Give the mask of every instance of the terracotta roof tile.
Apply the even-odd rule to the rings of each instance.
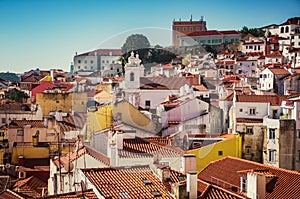
[[[140,138],[137,138],[133,139],[124,139],[123,142],[123,149],[119,150],[119,156],[122,158],[132,158],[149,157],[153,157],[153,156],[158,154],[162,156],[163,157],[178,157],[184,152],[180,148],[167,145],[161,144],[157,142],[152,142],[145,140],[147,139]]]
[[[208,166],[203,169],[198,175],[198,179],[200,179],[226,189],[233,186],[239,189],[240,185],[240,174],[237,172],[251,169],[258,170],[268,170],[267,175],[271,174],[276,176],[276,181],[270,181],[266,186],[266,199],[281,198],[294,198],[300,195],[300,173],[296,171],[293,171],[270,166],[254,162],[233,157],[226,157],[219,160],[211,162]]]
[[[289,75],[292,74],[288,71],[282,68],[269,68],[269,69],[273,74],[278,75]]]
[[[140,87],[142,89],[156,89],[173,90],[177,90],[179,89],[186,84],[188,84],[188,81],[183,77],[167,77],[169,78],[163,77],[141,77],[140,80],[141,84]]]
[[[82,129],[85,123],[86,119],[86,114],[84,113],[74,113],[74,115],[68,113],[66,117],[62,117],[63,121],[59,121],[58,124],[62,132],[74,131]]]
[[[24,126],[29,125],[32,127],[30,128],[46,128],[44,124],[44,121],[42,120],[12,120],[9,125],[9,128],[24,128]]]
[[[282,101],[285,100],[287,100],[287,98],[286,96],[278,95],[237,95],[237,102],[263,102],[267,103],[267,102],[271,103],[272,106],[280,106]]]
[[[83,155],[86,154],[88,154],[104,164],[105,165],[109,166],[110,164],[110,160],[108,157],[101,153],[95,150],[88,146],[85,146],[77,151],[72,151],[61,156],[60,155],[60,159],[58,158],[54,159],[53,161],[56,166],[60,168],[65,167],[69,162],[73,162]]]
[[[25,199],[25,198],[12,191],[8,189],[6,190],[5,191],[0,193],[0,198],[5,199]]]
[[[42,197],[43,198],[48,199],[46,198],[51,199],[58,199],[62,198],[75,199],[84,199],[82,198],[89,199],[96,199],[98,198],[92,189],[90,189],[88,190],[75,192],[71,192],[67,193],[54,195],[50,195]]]
[[[155,198],[173,198],[167,190],[163,184],[154,174],[148,166],[140,166],[138,167],[132,167],[126,168],[122,167],[114,168],[83,169],[82,170],[89,180],[105,198]],[[156,193],[159,195],[155,197]]]
[[[241,123],[263,123],[263,119],[255,119],[241,118],[236,118],[236,122]]]
[[[30,110],[31,105],[30,104],[26,104],[15,102],[11,102],[13,103],[8,103],[0,104],[0,111],[9,111],[7,112],[12,111],[10,112],[15,111],[31,111],[31,108]]]
[[[47,183],[34,176],[31,176],[31,177],[19,180],[20,181],[17,181],[13,188],[14,191],[16,192],[27,196],[36,198],[37,197],[41,197],[44,189],[44,193],[47,193]]]

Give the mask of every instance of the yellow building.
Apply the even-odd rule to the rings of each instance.
[[[105,105],[95,108],[91,108],[88,110],[87,119],[87,136],[85,136],[89,139],[92,132],[96,132],[108,128],[112,125],[112,105]]]
[[[61,110],[64,112],[68,112],[71,110],[72,106],[73,93],[37,93],[36,96],[36,103],[41,106],[43,112],[43,116],[49,116],[50,111],[57,111]]]
[[[222,136],[226,138],[226,140],[220,141],[200,148],[187,151],[188,154],[193,154],[196,156],[197,166],[197,171],[199,172],[203,169],[212,161],[214,161],[222,158],[227,156],[231,156],[241,158],[242,154],[242,141],[241,136],[233,134],[229,134],[224,136]]]
[[[87,97],[87,93],[67,93],[62,91],[61,93],[37,93],[36,96],[36,103],[41,106],[43,112],[43,116],[49,116],[50,111],[57,111],[61,110],[63,112],[69,112],[72,110],[76,112],[86,112],[88,98]]]
[[[96,90],[100,90],[108,92],[108,93],[112,92],[113,88],[112,90],[112,82],[103,82],[101,83],[96,86]]]

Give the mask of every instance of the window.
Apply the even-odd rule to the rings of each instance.
[[[240,110],[239,108],[239,112],[243,112],[243,111],[242,107]]]
[[[260,50],[260,46],[258,46],[258,50]]]
[[[0,132],[0,137],[4,137],[4,132]]]
[[[246,127],[246,134],[248,134],[252,135],[253,133],[253,127]]]
[[[250,108],[248,109],[249,111],[250,116],[251,115],[255,115],[256,113],[256,108]]]
[[[91,60],[90,63],[93,64],[93,60]]]
[[[183,31],[186,31],[186,27],[183,27]]]
[[[288,33],[289,32],[289,28],[290,27],[286,26],[285,31],[285,33]]]
[[[246,193],[247,191],[247,181],[246,177],[241,177],[241,191],[242,193]]]
[[[2,124],[5,124],[6,122],[6,118],[2,118],[1,120]]]
[[[130,81],[134,81],[134,73],[132,71],[130,74]]]
[[[230,65],[230,69],[233,69],[233,65]]]
[[[193,27],[190,27],[190,31],[193,31]]]
[[[105,60],[102,60],[102,63],[105,63]]]
[[[275,139],[275,129],[270,128],[269,131],[269,139]]]
[[[17,130],[17,136],[23,136],[24,135],[24,131],[22,130]]]
[[[275,162],[275,158],[276,152],[275,150],[269,150],[269,159],[268,157],[269,162]]]
[[[80,66],[78,66],[78,69],[80,69]]]
[[[212,41],[208,40],[207,43],[210,43]]]
[[[300,139],[300,129],[298,132],[298,139]]]
[[[279,32],[284,33],[284,27],[281,27],[281,31]]]
[[[78,63],[81,63],[81,60],[78,60]]]
[[[300,150],[298,150],[298,161],[300,161]]]
[[[145,106],[150,108],[151,102],[150,100],[146,100],[145,102]]]
[[[200,27],[196,27],[196,31],[200,31]]]
[[[107,65],[109,62],[109,60],[106,60]]]
[[[180,31],[180,27],[177,27],[176,30],[179,31]]]
[[[84,66],[84,69],[87,69],[87,66]]]
[[[251,146],[246,146],[245,149],[245,153],[247,154],[251,154]]]
[[[218,156],[223,156],[223,151],[218,151]]]
[[[87,61],[87,60],[85,60],[84,62],[86,65]]]

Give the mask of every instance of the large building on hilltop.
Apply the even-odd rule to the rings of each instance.
[[[181,19],[178,21],[173,20],[173,25],[172,29],[173,35],[173,46],[175,47],[179,47],[180,41],[180,37],[196,31],[205,31],[207,30],[206,25],[206,21],[203,20],[203,17],[201,17],[199,21],[192,21],[192,15],[189,21],[181,21]]]

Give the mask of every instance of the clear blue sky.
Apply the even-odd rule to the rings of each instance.
[[[118,1],[84,0],[0,0],[0,59],[0,71],[22,72],[38,67],[42,69],[61,68],[69,72],[69,67],[75,52],[82,53],[97,48],[120,48],[125,41],[126,37],[133,33],[140,33],[145,34],[153,45],[158,44],[165,46],[171,45],[171,27],[173,19],[188,20],[192,14],[194,19],[199,19],[202,15],[207,22],[207,28],[223,30],[228,29],[240,29],[245,25],[249,27],[260,27],[274,23],[279,24],[291,17],[300,16],[300,0],[280,1],[262,0],[240,1],[204,1],[196,0],[188,1],[146,0],[126,1],[122,0]]]

